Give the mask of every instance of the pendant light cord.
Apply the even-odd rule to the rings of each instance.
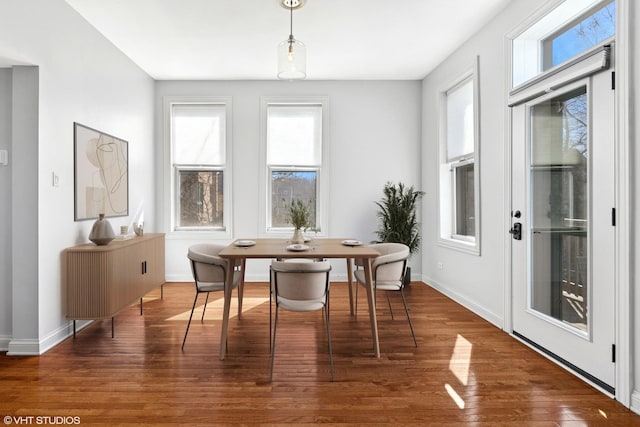
[[[293,13],[293,0],[290,4],[290,38],[293,39],[292,23],[293,17],[292,19]]]

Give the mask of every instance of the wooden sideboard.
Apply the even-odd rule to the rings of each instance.
[[[74,321],[74,337],[75,335],[75,320],[112,318],[112,337],[113,335],[113,319],[118,312],[140,300],[142,311],[142,296],[165,282],[165,248],[164,233],[149,233],[142,236],[124,240],[115,240],[107,245],[99,246],[92,244],[84,244],[65,249],[63,255],[62,277],[65,295],[65,311],[67,318]]]

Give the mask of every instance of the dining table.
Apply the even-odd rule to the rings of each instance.
[[[246,259],[345,259],[347,266],[347,281],[349,289],[350,307],[351,315],[354,315],[352,290],[353,274],[352,267],[354,259],[361,259],[366,279],[366,290],[370,323],[375,357],[380,359],[380,354],[372,272],[372,260],[381,254],[373,248],[355,239],[343,238],[315,238],[303,244],[293,244],[290,239],[280,238],[259,238],[255,239],[238,239],[234,241],[221,251],[218,255],[223,258],[230,260],[232,265],[240,265],[242,273],[241,281],[244,283]],[[224,301],[219,358],[223,361],[226,356],[229,318],[231,301],[232,286],[225,286],[224,293]],[[226,283],[233,283],[233,269],[227,269]]]

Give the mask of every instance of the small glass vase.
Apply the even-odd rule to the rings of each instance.
[[[93,226],[89,235],[89,240],[98,245],[106,245],[112,241],[115,237],[115,234],[113,230],[109,221],[104,218],[104,214],[99,214],[99,218],[95,222]]]
[[[294,244],[303,244],[304,242],[304,238],[301,229],[297,228],[295,230],[292,238],[291,241]]]

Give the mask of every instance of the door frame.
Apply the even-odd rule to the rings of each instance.
[[[633,372],[632,368],[634,355],[632,344],[633,326],[632,320],[631,275],[631,234],[632,208],[631,193],[632,183],[631,178],[630,121],[630,25],[631,15],[630,0],[616,0],[616,22],[615,53],[613,57],[615,72],[615,86],[614,101],[616,110],[614,120],[614,143],[616,217],[615,238],[615,247],[616,255],[614,263],[615,320],[616,330],[615,334],[616,352],[615,375],[615,399],[627,407],[631,409],[632,398]],[[504,308],[503,329],[513,337],[563,368],[567,368],[538,349],[521,340],[513,334],[513,320],[512,239],[508,231],[511,227],[512,191],[511,179],[512,173],[512,161],[511,138],[513,116],[511,108],[507,106],[512,78],[512,41],[521,33],[522,29],[538,19],[551,8],[559,4],[558,0],[552,0],[544,7],[538,10],[530,20],[505,36],[504,43],[505,60],[504,155],[504,190],[503,225],[504,237],[503,254],[505,262],[503,276],[504,284]],[[640,397],[634,397],[635,404],[640,408]],[[597,387],[587,379],[579,377]]]

